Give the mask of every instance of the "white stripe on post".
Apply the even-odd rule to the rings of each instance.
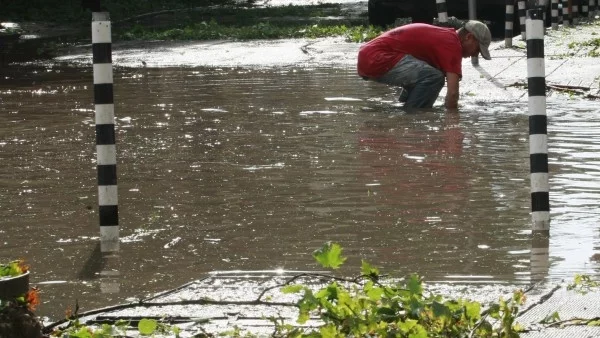
[[[439,23],[444,23],[448,22],[447,8],[446,1],[447,0],[436,0],[436,4],[438,15],[438,19]]]
[[[116,163],[116,148],[115,146],[107,145],[98,145],[96,146],[97,152],[97,164],[100,165],[115,165]]]
[[[527,35],[527,59],[529,124],[530,146],[530,168],[531,190],[532,224],[533,231],[549,231],[550,216],[548,170],[546,96],[544,50],[544,31],[543,10],[538,8],[527,11],[526,29]]]
[[[112,84],[113,80],[112,63],[102,63],[100,64],[94,64],[93,67],[93,78],[94,84],[108,83]]]
[[[114,105],[112,104],[96,104],[95,107],[95,124],[109,124],[114,123]]]
[[[116,163],[116,147],[114,117],[112,58],[111,26],[109,14],[105,12],[92,12],[92,37],[94,94],[96,133],[97,166],[98,178],[98,193],[101,252],[114,252],[119,251],[118,195],[117,186]]]

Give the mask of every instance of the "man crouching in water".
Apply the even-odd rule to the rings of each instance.
[[[448,28],[419,23],[410,24],[398,27],[384,33],[360,47],[357,67],[359,75],[365,79],[403,88],[399,101],[405,103],[404,108],[428,108],[432,107],[444,84],[444,77],[447,83],[447,94],[445,100],[445,108],[457,109],[459,94],[459,82],[462,76],[462,58],[477,56],[480,52],[484,59],[490,60],[489,46],[491,41],[491,33],[487,26],[480,21],[470,20],[460,29]]]

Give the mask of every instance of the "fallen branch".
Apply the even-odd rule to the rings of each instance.
[[[564,85],[558,84],[547,84],[547,87],[558,89],[571,90],[579,90],[588,91],[592,88],[589,87],[577,86]]]
[[[593,322],[600,320],[600,317],[588,318],[576,318],[578,317],[555,322],[548,325],[547,327],[556,327],[577,326],[586,326]]]

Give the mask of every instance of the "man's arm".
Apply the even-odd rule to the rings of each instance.
[[[446,74],[447,88],[447,92],[445,100],[445,108],[458,108],[459,88],[459,80],[460,78],[458,74],[448,72]]]

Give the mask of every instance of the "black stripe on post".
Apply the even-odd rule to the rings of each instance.
[[[98,176],[98,185],[103,186],[113,185],[117,185],[117,174],[116,165],[99,165],[97,166]]]
[[[113,84],[111,83],[104,83],[102,84],[94,84],[94,103],[97,104],[113,104]]]
[[[100,226],[112,226],[117,225],[119,224],[118,213],[118,206],[114,205],[104,205],[106,206],[101,205],[100,207],[99,205],[99,214]]]
[[[92,45],[93,55],[93,62],[94,64],[105,63],[112,63],[112,50],[111,43],[95,43]]]
[[[443,13],[447,12],[447,6],[446,2],[436,3],[437,7],[437,12],[439,13]]]
[[[536,154],[530,154],[530,173],[548,173],[548,154],[540,153]]]
[[[527,58],[544,58],[544,40],[542,39],[528,39],[526,43],[527,51]]]
[[[547,116],[545,115],[533,115],[529,116],[529,133],[530,135],[537,134],[547,134]]]
[[[528,79],[528,95],[531,96],[544,96],[546,95],[545,84],[545,78],[543,77],[531,77],[529,78]]]
[[[96,145],[112,145],[116,144],[115,132],[113,124],[96,124]]]
[[[533,192],[535,193],[531,193],[531,200],[532,212],[539,211],[548,211],[550,210],[549,201],[549,192]]]

